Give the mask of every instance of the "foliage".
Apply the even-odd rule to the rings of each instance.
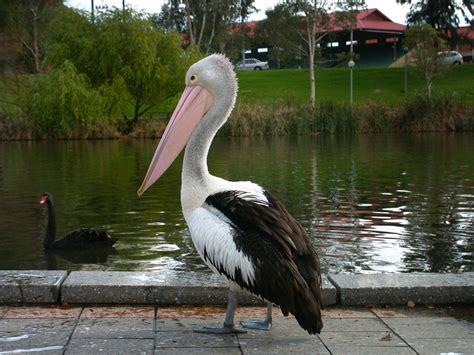
[[[86,128],[99,117],[101,110],[101,100],[97,91],[92,89],[85,75],[78,73],[74,65],[70,61],[65,61],[62,66],[54,70],[49,74],[32,76],[30,86],[24,99],[25,110],[31,119],[38,135],[59,136],[66,134],[74,130],[78,132]]]
[[[244,103],[237,106],[228,123],[224,126],[221,134],[233,136],[269,136],[310,134],[323,133],[330,134],[400,132],[413,132],[436,131],[447,132],[454,131],[458,132],[474,130],[474,107],[463,102],[452,95],[447,94],[430,97],[419,94],[399,105],[390,105],[383,102],[369,101],[357,103],[351,108],[349,104],[330,100],[322,102],[313,109],[310,105],[296,102],[292,100],[282,100],[272,104],[266,103]]]
[[[24,69],[28,72],[40,73],[42,69],[42,63],[44,58],[51,22],[54,17],[56,9],[61,7],[62,1],[54,0],[18,0],[14,1],[6,0],[0,0],[0,35],[5,46],[1,46],[0,51],[6,50],[2,54],[2,58],[8,58],[6,63],[11,68],[18,70]]]
[[[443,74],[447,67],[438,61],[438,52],[442,51],[446,49],[446,43],[438,35],[435,29],[430,24],[425,24],[423,25],[416,25],[408,29],[405,33],[405,45],[409,48],[414,50],[416,55],[416,67],[420,73],[424,76],[428,92],[428,96],[431,97],[433,80]]]
[[[239,20],[247,17],[251,12],[255,11],[253,4],[254,0],[185,0],[184,2],[180,0],[171,0],[167,4],[163,5],[160,14],[155,17],[155,23],[167,30],[172,29],[186,34],[187,39],[191,45],[195,45],[207,54],[212,51],[226,53],[236,49],[230,46],[235,41],[228,41],[236,31],[230,30]]]
[[[287,0],[268,12],[268,20],[263,22],[258,31],[260,37],[266,36],[266,41],[274,47],[276,51],[271,55],[278,58],[287,56],[292,57],[306,58],[310,82],[310,92],[309,99],[311,106],[315,107],[316,95],[316,82],[314,70],[315,60],[318,54],[318,44],[337,27],[350,29],[354,25],[356,10],[366,5],[363,0],[356,1],[352,0],[339,1],[325,0]],[[330,14],[331,10],[335,13]]]
[[[410,11],[407,16],[407,20],[408,24],[429,24],[443,34],[443,38],[452,46],[471,41],[467,37],[460,35],[457,31],[462,19],[474,26],[474,3],[470,0],[418,0],[414,1],[410,0],[396,0],[403,4],[407,3],[412,4]]]
[[[129,9],[124,10],[114,9],[98,13],[93,24],[84,14],[76,11],[66,10],[56,24],[56,30],[52,36],[47,60],[54,67],[64,59],[71,61],[82,73],[86,74],[95,88],[105,95],[106,112],[110,116],[119,114],[124,118],[119,130],[127,134],[133,130],[141,116],[174,96],[181,90],[185,72],[191,63],[195,62],[201,56],[195,47],[182,50],[180,36],[174,31],[165,32],[153,26],[152,20],[149,16]]]

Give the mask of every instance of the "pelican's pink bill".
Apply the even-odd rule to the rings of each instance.
[[[206,89],[200,86],[186,86],[186,87],[165,130],[152,159],[145,178],[140,188],[137,193],[139,197],[164,173],[184,148],[192,133],[199,122],[209,109],[212,104],[213,100],[212,94]]]

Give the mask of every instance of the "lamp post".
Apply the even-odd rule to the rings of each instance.
[[[408,67],[408,48],[406,47],[404,47],[403,51],[405,56],[405,60],[404,77],[404,88],[405,98],[407,98],[408,77],[407,73]]]
[[[353,69],[355,65],[355,63],[352,59],[348,62],[348,66],[350,69],[350,106],[352,110],[353,96]]]

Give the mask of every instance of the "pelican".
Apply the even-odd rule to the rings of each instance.
[[[235,104],[237,93],[237,82],[231,62],[222,54],[213,54],[197,62],[190,67],[185,78],[185,89],[157,147],[144,180],[138,192],[139,197],[163,174],[185,147],[182,174],[181,201],[183,214],[189,228],[193,242],[200,256],[211,270],[227,279],[229,283],[229,293],[224,323],[222,328],[204,328],[198,332],[221,334],[246,332],[241,328],[234,325],[234,315],[237,304],[237,292],[244,290],[267,301],[267,314],[265,320],[241,322],[244,328],[270,330],[273,304],[279,305],[284,315],[293,314],[300,326],[310,334],[320,333],[322,328],[321,311],[323,305],[319,259],[310,240],[301,226],[276,197],[257,184],[247,181],[233,182],[211,175],[207,166],[207,157],[211,143],[216,133],[227,120]]]

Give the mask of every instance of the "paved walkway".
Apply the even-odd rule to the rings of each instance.
[[[455,353],[474,354],[474,307],[463,307],[367,308],[361,307],[351,308],[331,307],[324,311],[324,328],[321,336],[310,336],[299,327],[294,319],[283,317],[278,309],[274,309],[274,325],[272,331],[250,331],[246,334],[220,336],[194,333],[192,329],[197,329],[204,325],[220,325],[226,310],[222,307],[88,307],[70,307],[65,305],[46,307],[0,307],[0,354],[20,353],[61,354],[191,354],[199,353],[228,354],[278,353],[283,354],[428,354]],[[238,309],[237,320],[263,317],[265,308],[242,307]]]

